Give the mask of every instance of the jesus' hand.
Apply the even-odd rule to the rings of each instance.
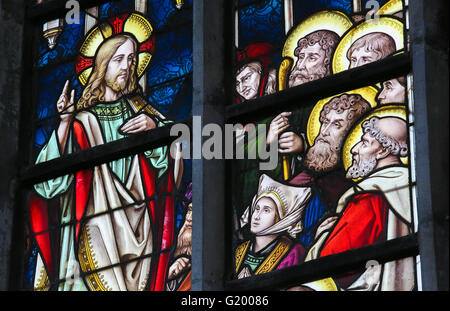
[[[70,100],[68,92],[69,88],[69,80],[67,80],[65,84],[64,88],[56,104],[58,112],[60,113],[60,118],[62,122],[69,122],[69,124],[72,118],[74,110],[75,94],[75,90],[72,90],[70,94]]]
[[[132,134],[141,132],[149,130],[156,128],[156,124],[154,120],[150,117],[147,115],[143,113],[142,113],[127,121],[120,129],[123,133],[128,134]]]
[[[75,101],[75,90],[70,91],[70,99],[68,94],[69,90],[69,80],[67,80],[65,84],[64,88],[58,100],[56,105],[61,121],[57,129],[57,135],[60,146],[62,151],[64,151],[66,145],[70,124],[74,114],[75,108],[74,109]]]

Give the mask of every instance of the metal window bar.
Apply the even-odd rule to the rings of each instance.
[[[142,133],[139,133],[129,137],[85,150],[80,152],[62,156],[59,158],[28,167],[22,169],[19,180],[21,185],[32,185],[53,178],[77,171],[85,169],[131,155],[148,150],[171,144],[177,137],[170,135],[170,130],[173,125],[171,124]],[[189,119],[183,122],[179,122],[174,124],[182,124],[191,125],[191,120]]]
[[[22,81],[22,98],[21,111],[26,111],[31,113],[22,113],[20,123],[19,156],[17,160],[19,169],[17,186],[15,190],[16,198],[16,206],[13,227],[13,240],[16,241],[11,251],[11,256],[17,260],[11,260],[10,269],[9,288],[14,289],[22,289],[24,251],[23,247],[26,237],[24,225],[26,224],[26,209],[27,203],[26,194],[29,187],[36,183],[108,162],[141,152],[168,145],[178,137],[170,136],[170,129],[174,124],[181,123],[191,126],[191,118],[165,126],[93,148],[82,152],[61,157],[52,161],[30,166],[32,144],[30,140],[37,121],[34,115],[34,109],[37,103],[38,93],[38,76],[39,70],[33,66],[38,59],[37,50],[42,23],[52,19],[64,17],[68,10],[65,6],[67,0],[51,0],[37,4],[33,1],[27,1],[26,7],[23,43],[24,45]],[[94,6],[106,3],[111,0],[85,0],[80,3],[80,11]],[[168,31],[172,28],[165,28],[164,31]]]
[[[302,101],[307,101],[311,99],[322,99],[343,92],[349,91],[370,85],[377,82],[387,80],[408,74],[411,70],[411,56],[409,52],[393,56],[359,67],[355,68],[317,80],[273,94],[262,97],[239,104],[235,104],[231,105],[226,108],[226,120],[229,122],[245,122],[263,118],[288,109],[292,109],[300,106],[299,99]]]
[[[241,104],[228,106],[226,110],[226,121],[242,121],[253,119],[257,116],[270,115],[277,111],[298,105],[296,98],[304,98],[324,97],[365,86],[374,81],[380,81],[404,75],[411,70],[410,53],[405,53],[341,73],[291,89]],[[314,280],[350,269],[365,263],[368,259],[376,259],[381,263],[409,256],[418,255],[417,234],[322,258],[296,266],[262,275],[240,280],[226,280],[225,289],[241,290],[248,289],[256,290],[260,289],[279,288]],[[136,135],[135,139],[130,138],[114,142],[78,153],[70,159],[64,157],[22,170],[20,180],[22,184],[28,185],[54,177],[85,168],[166,144],[170,136],[162,133],[168,133],[170,125],[156,130],[150,135]],[[29,24],[59,17],[66,12],[65,0],[54,0],[45,3],[28,7],[26,15]],[[81,2],[81,9],[108,2],[108,0],[89,0]],[[227,240],[231,235],[231,211],[227,209]],[[231,255],[227,257],[226,261],[228,271]],[[231,250],[231,243],[226,243],[229,255]],[[189,121],[181,123],[192,125]]]
[[[419,249],[417,233],[403,237],[336,254],[264,274],[242,279],[233,279],[234,274],[233,267],[234,262],[232,244],[233,231],[232,226],[233,212],[232,195],[230,186],[232,165],[232,161],[226,161],[226,200],[225,204],[226,222],[226,263],[224,290],[268,290],[288,288],[334,275],[347,272],[357,268],[364,268],[368,260],[377,260],[380,264],[390,261],[419,255]],[[301,106],[299,99],[305,102],[325,98],[333,95],[367,86],[377,82],[384,81],[409,74],[412,69],[412,55],[409,51],[352,69],[289,89],[242,103],[226,106],[225,122],[244,124]],[[233,11],[247,5],[238,5],[237,0],[235,0]],[[259,3],[255,1],[248,4]]]
[[[232,280],[225,283],[225,289],[230,290],[266,290],[283,289],[335,275],[357,269],[364,268],[369,260],[375,260],[380,264],[400,259],[418,255],[419,249],[417,233],[381,243],[380,243],[324,257],[298,265],[289,267],[268,273],[254,276],[248,278]]]

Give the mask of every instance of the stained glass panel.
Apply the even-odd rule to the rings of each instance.
[[[293,0],[291,1],[259,1],[240,8],[237,27],[238,31],[236,61],[236,88],[237,102],[255,99],[271,93],[264,91],[266,81],[273,81],[273,92],[284,90],[370,63],[405,51],[405,27],[402,0],[372,2],[344,0],[328,1],[313,1]],[[267,49],[262,45],[267,45],[277,52],[267,61]]]
[[[284,35],[283,23],[282,2],[281,0],[267,0],[256,4],[252,4],[241,9],[239,13],[239,47],[244,47],[255,42],[260,42],[281,43]]]
[[[287,288],[283,288],[283,290],[292,291],[369,291],[403,291],[420,290],[417,280],[420,269],[418,269],[420,260],[419,257],[410,257],[381,264],[374,260],[368,261],[365,267],[359,267],[344,273],[333,275],[333,276]],[[396,269],[403,270],[404,279],[400,282],[391,287],[393,284],[386,281],[389,277],[389,269]],[[407,267],[413,268],[416,266],[415,271],[407,271]]]
[[[36,184],[28,196],[29,208],[28,213],[27,240],[24,283],[28,289],[41,290],[57,289],[62,290],[98,290],[98,287],[113,290],[176,290],[184,280],[185,289],[189,282],[185,277],[189,274],[191,250],[190,241],[192,221],[192,184],[186,179],[174,182],[169,168],[161,167],[159,170],[152,166],[145,153],[112,162]],[[64,282],[75,274],[83,276],[78,281]],[[98,270],[98,276],[89,276]],[[111,274],[100,272],[110,270]],[[113,269],[107,269],[112,265]]]
[[[411,77],[398,77],[359,89],[312,101],[301,100],[297,108],[263,120],[255,120],[244,127],[241,140],[247,157],[241,160],[233,160],[233,169],[231,182],[234,212],[234,230],[233,239],[235,278],[244,278],[281,269],[323,257],[412,234],[416,229],[413,197],[414,189],[411,162],[413,139],[410,135],[413,119],[410,102]],[[408,290],[416,288],[415,279],[416,267],[413,259],[408,259],[397,266],[402,272],[388,264],[383,265],[386,275],[377,274],[375,282],[385,290],[399,289]],[[373,272],[361,270],[347,284],[340,279],[338,288],[351,291],[357,284],[355,279]],[[269,159],[259,149],[275,148]],[[261,163],[275,164],[269,168],[262,168]],[[259,157],[249,157],[252,149]]]
[[[131,32],[137,38],[139,51],[136,60],[136,77],[132,77],[136,90],[141,89],[143,95],[138,104],[128,108],[132,114],[139,112],[142,107],[158,120],[154,120],[158,126],[170,120],[183,120],[189,117],[191,113],[192,91],[192,24],[192,3],[185,1],[179,9],[174,1],[142,1],[138,3],[133,1],[112,1],[81,13],[80,23],[68,24],[62,19],[44,23],[54,37],[42,36],[39,50],[41,55],[39,63],[39,100],[36,107],[36,119],[39,123],[35,136],[36,144],[41,145],[43,138],[50,138],[52,129],[48,126],[42,127],[40,123],[47,119],[56,118],[64,109],[57,109],[57,102],[66,95],[68,102],[73,89],[77,110],[82,109],[83,95],[90,93],[86,88],[87,82],[95,67],[95,50],[109,34],[100,32],[103,26],[106,32]],[[139,13],[126,14],[127,11],[133,11],[137,9],[143,10],[146,16],[154,15],[160,17],[159,25],[154,25],[152,18],[148,19]],[[69,84],[66,94],[63,91],[67,80]],[[163,16],[160,10],[167,10],[167,14]],[[91,101],[90,105],[92,109],[96,104]],[[51,46],[50,42],[56,42],[56,46]],[[103,96],[100,91],[96,96]]]
[[[191,162],[175,156],[171,151],[172,145],[160,147],[36,184],[28,194],[27,237],[24,284],[27,289],[43,290],[190,290],[192,203]],[[72,154],[173,123],[190,117],[192,104],[192,1],[134,1],[123,0],[104,3],[82,12],[79,23],[70,24],[63,18],[44,23],[38,53],[38,63],[35,67],[39,97],[35,101],[35,129],[33,155],[36,164],[59,158],[62,154]]]

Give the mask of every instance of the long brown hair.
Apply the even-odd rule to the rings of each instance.
[[[118,49],[121,46],[128,40],[132,41],[136,52],[137,50],[137,44],[134,38],[126,34],[122,34],[106,40],[105,40],[99,48],[95,60],[93,71],[85,88],[83,91],[82,95],[77,104],[77,109],[79,110],[88,108],[100,101],[104,101],[105,87],[105,77],[108,65],[111,59]],[[133,60],[127,85],[126,86],[125,92],[131,92],[137,89],[137,77],[136,73],[137,59],[137,53]]]

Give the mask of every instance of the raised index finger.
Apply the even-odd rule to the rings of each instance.
[[[66,95],[67,97],[69,85],[69,80],[67,80],[63,89],[62,94],[62,95]]]

